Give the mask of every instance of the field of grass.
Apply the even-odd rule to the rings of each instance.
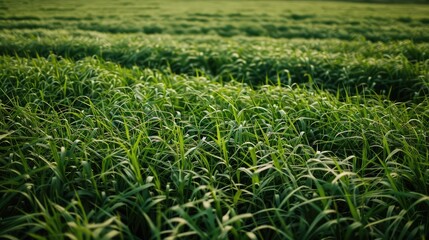
[[[82,1],[20,1],[0,0],[0,239],[427,239],[429,229],[429,4],[388,4],[315,1]]]

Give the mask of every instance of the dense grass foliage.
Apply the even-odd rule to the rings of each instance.
[[[277,1],[163,1],[70,1],[59,4],[52,1],[8,1],[0,1],[0,239],[338,239],[425,239],[429,234],[429,77],[428,6],[412,4],[387,5],[358,3]]]
[[[237,83],[222,86],[204,77],[188,77],[148,70],[128,69],[90,58],[75,62],[51,56],[47,59],[2,58],[2,132],[2,236],[13,233],[35,237],[65,233],[61,236],[111,235],[176,237],[188,234],[203,238],[224,237],[268,237],[307,238],[329,236],[365,237],[423,236],[427,231],[428,197],[428,101],[412,107],[381,100],[354,97],[343,103],[324,91],[309,91],[296,86],[285,88],[265,86],[258,91]]]

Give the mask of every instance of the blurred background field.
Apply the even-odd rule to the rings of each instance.
[[[177,1],[165,2],[141,1],[120,1],[109,3],[90,1],[58,3],[49,1],[3,2],[0,24],[2,31],[1,38],[1,52],[7,54],[46,56],[51,53],[74,59],[96,55],[108,60],[127,66],[135,65],[153,68],[169,68],[175,73],[192,73],[200,71],[222,81],[232,77],[238,81],[245,82],[254,86],[272,82],[286,84],[308,82],[307,73],[311,75],[314,82],[330,91],[340,91],[362,92],[368,88],[400,100],[408,100],[427,92],[428,26],[429,21],[427,4],[389,4],[333,2],[285,1],[252,1],[250,5],[240,1]]]
[[[59,4],[54,1],[4,1],[1,8],[2,14],[0,25],[2,29],[48,29],[77,30],[94,31],[106,33],[144,33],[148,34],[191,35],[250,36],[263,36],[275,38],[314,38],[318,39],[333,38],[349,40],[362,38],[374,41],[403,40],[411,39],[415,42],[423,42],[428,39],[428,32],[426,26],[429,22],[426,5],[418,4],[359,4],[343,2],[280,1],[251,1],[250,4],[243,1],[120,1],[106,3],[102,1],[69,1]]]

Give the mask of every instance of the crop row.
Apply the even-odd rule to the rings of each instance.
[[[416,44],[409,41],[388,43],[372,43],[365,41],[350,42],[337,40],[274,40],[267,38],[248,39],[244,38],[227,39],[216,37],[208,37],[197,39],[190,37],[173,38],[167,36],[117,35],[94,33],[88,36],[85,32],[77,33],[73,36],[67,31],[32,31],[13,32],[3,31],[1,35],[1,54],[27,56],[47,56],[51,53],[73,59],[79,59],[89,56],[94,56],[129,67],[136,66],[143,68],[160,69],[173,72],[194,75],[200,72],[211,76],[222,83],[233,79],[255,87],[265,84],[273,84],[290,85],[294,83],[303,83],[314,82],[320,87],[335,93],[338,91],[341,95],[359,93],[367,91],[385,94],[396,100],[409,100],[424,96],[428,93],[429,46],[425,44]]]
[[[352,40],[362,38],[373,41],[380,41],[403,40],[411,39],[415,42],[425,42],[429,37],[427,33],[427,19],[423,20],[426,23],[416,24],[412,26],[402,23],[392,23],[392,25],[380,26],[379,23],[370,23],[362,25],[356,22],[348,25],[342,24],[340,26],[333,20],[325,20],[321,22],[308,23],[262,22],[250,23],[248,19],[244,23],[235,21],[222,23],[217,22],[213,23],[209,23],[202,21],[189,23],[185,21],[171,20],[162,20],[167,23],[161,23],[157,20],[145,20],[138,24],[130,22],[130,20],[122,21],[103,20],[95,19],[94,20],[74,21],[44,20],[19,20],[21,21],[0,20],[0,29],[47,29],[54,30],[59,29],[78,30],[95,31],[107,33],[132,33],[161,34],[181,35],[185,34],[200,35],[217,35],[226,37],[239,36],[262,36],[276,38],[308,38],[325,39],[334,38],[346,40]]]

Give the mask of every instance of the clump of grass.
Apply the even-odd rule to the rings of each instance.
[[[201,73],[197,76],[179,75],[155,69],[128,68],[97,58],[85,58],[77,61],[52,55],[47,58],[0,57],[0,84],[2,93],[0,99],[0,217],[0,237],[12,239],[31,238],[170,238],[274,238],[310,239],[330,237],[341,238],[423,238],[428,230],[428,135],[429,103],[426,98],[416,103],[394,103],[377,94],[348,96],[342,99],[313,85],[301,86],[294,84],[288,87],[264,85],[257,89],[235,81],[221,84]]]

